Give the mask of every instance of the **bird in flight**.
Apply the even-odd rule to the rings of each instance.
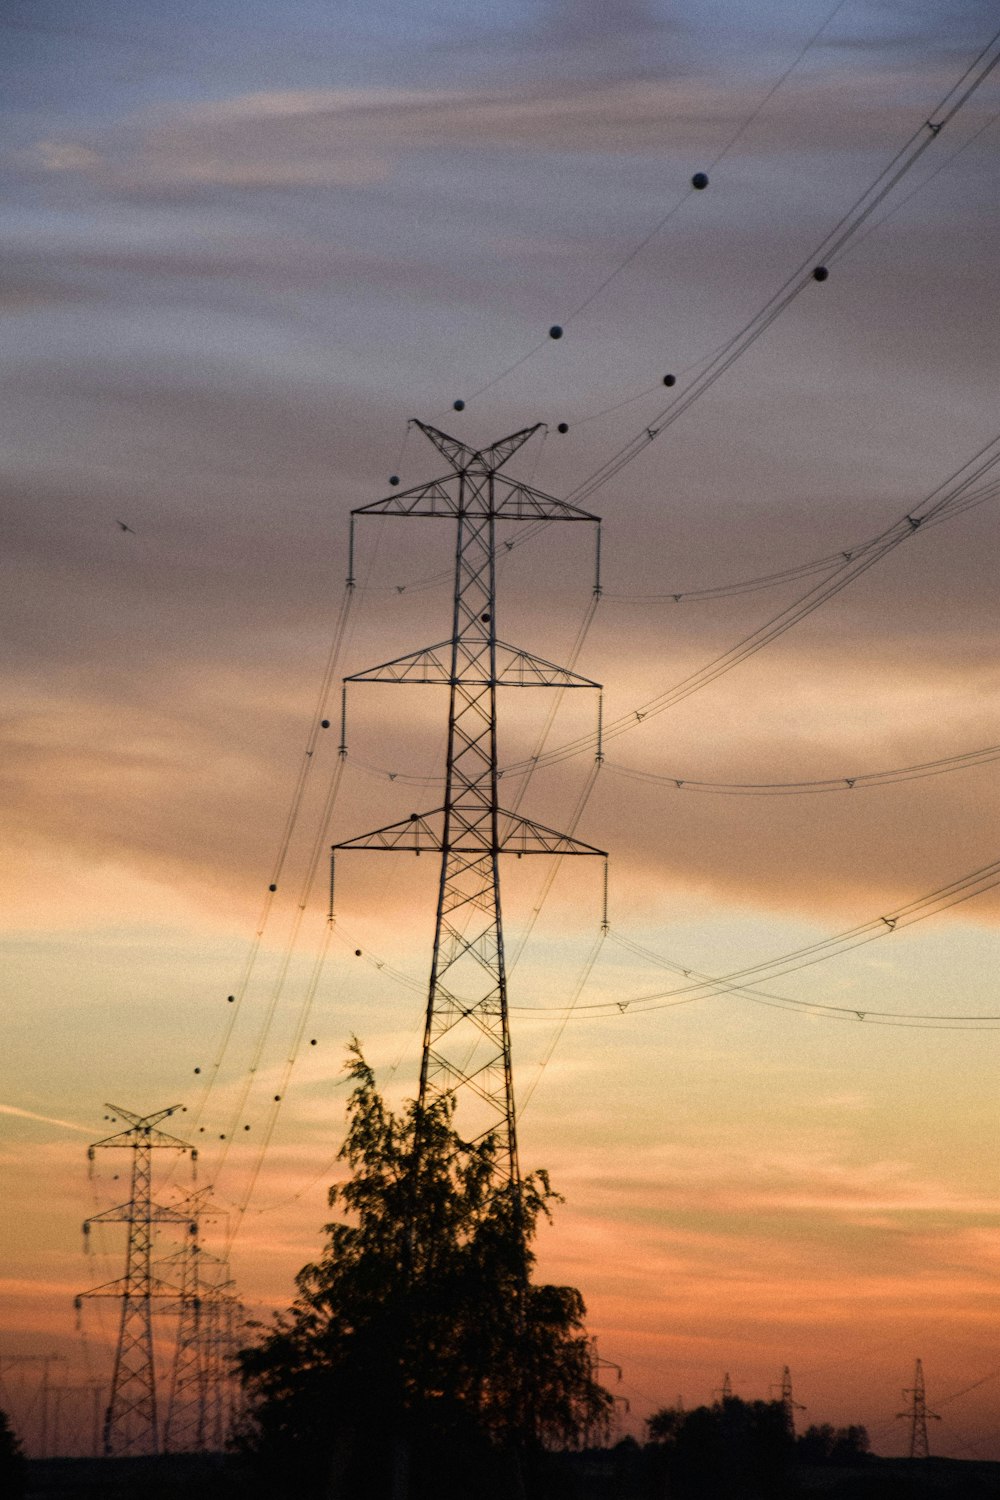
[[[117,518],[116,523],[123,532],[128,532],[132,534],[136,534],[134,529],[121,520]]]

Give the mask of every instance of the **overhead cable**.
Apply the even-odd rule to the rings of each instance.
[[[808,285],[827,278],[827,265],[843,252],[865,223],[1000,63],[1000,35],[998,31],[915,131],[824,238],[816,245],[758,312],[728,342],[692,383],[565,498],[578,504],[604,485],[664,432],[744,354]]]
[[[760,983],[809,967],[892,933],[984,893],[1000,884],[1000,859],[967,874],[938,889],[836,935],[811,943],[784,955],[717,976],[697,976],[694,970],[679,970],[686,984],[623,999],[593,1002],[577,1007],[582,1011],[609,1013],[660,1008],[663,1002],[672,1003],[728,992],[749,982]],[[897,1013],[907,1019],[937,1019],[955,1022],[1000,1022],[1000,1015],[929,1016],[922,1013]],[[616,934],[614,941],[676,973],[678,968]],[[547,1015],[562,1012],[564,1006],[517,1006],[520,1011]],[[854,1007],[844,1007],[845,1013],[858,1014]],[[865,1014],[894,1014],[872,1011]]]
[[[748,783],[703,781],[623,766],[610,759],[605,759],[605,767],[615,774],[681,791],[720,795],[740,796],[797,795],[848,791],[931,777],[990,763],[1000,758],[1000,745],[992,745],[975,750],[912,765],[872,772],[807,781]]]
[[[557,335],[597,299],[660,233],[698,189],[692,181],[674,200],[670,207],[646,233],[583,298],[563,318]],[[837,0],[836,4],[771,86],[708,164],[710,171],[725,158],[815,44],[847,0]],[[470,399],[475,399],[498,384],[520,368],[549,343],[551,334],[540,339],[521,356],[472,392]]]
[[[1000,434],[995,436],[961,467],[917,505],[865,545],[841,567],[738,642],[694,672],[604,727],[604,742],[617,737],[671,707],[718,679],[792,628],[902,543],[912,538],[923,525],[955,508],[973,485],[1000,461]],[[588,733],[545,754],[538,764],[554,764],[590,748],[596,743],[596,736]],[[505,774],[524,769],[528,762],[520,760],[505,768]]]

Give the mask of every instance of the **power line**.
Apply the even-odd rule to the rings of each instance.
[[[555,325],[547,336],[539,340],[522,355],[471,393],[470,399],[475,399],[494,387],[524,365],[549,343],[550,338],[560,338],[565,328],[598,299],[601,295],[661,232],[690,199],[707,185],[707,172],[696,173],[689,184],[654,225],[646,233],[583,298],[562,319],[561,325]],[[811,49],[842,8],[846,0],[838,0],[818,28],[811,34],[795,56],[722,147],[708,163],[708,172],[712,171],[729,153]]]
[[[889,1012],[855,1006],[841,1006],[823,1002],[810,1002],[797,997],[782,996],[757,988],[736,985],[701,996],[693,996],[689,1004],[701,999],[716,998],[718,994],[730,994],[768,1008],[786,1009],[827,1019],[879,1025],[903,1026],[908,1029],[930,1029],[991,1030],[1000,1028],[1000,1014],[971,1017],[958,1017],[939,1013],[917,1012]],[[699,972],[664,962],[663,966],[676,972],[712,983],[712,977]],[[611,938],[630,951],[649,957],[649,952],[615,934]],[[627,1002],[617,1002],[618,1011],[629,1008]]]
[[[865,1006],[843,1006],[780,995],[738,983],[739,975],[715,976],[669,959],[609,928],[587,959],[583,981],[576,984],[569,1000],[553,1006],[511,1004],[510,1009],[522,1013],[561,1018],[563,1022],[574,1017],[616,1017],[695,1004],[727,993],[760,1005],[809,1013],[822,1019],[861,1022],[871,1025],[897,1025],[909,1029],[997,1029],[1000,1025],[1000,1012],[957,1016],[944,1012],[907,1012],[885,1011]],[[616,945],[654,965],[692,981],[687,985],[663,993],[669,998],[644,996],[580,1005],[580,996],[599,955],[604,936],[609,936]],[[425,986],[378,957],[371,949],[355,951],[379,972],[411,991],[422,991]],[[881,929],[875,936],[891,931],[886,918],[878,918]],[[781,972],[793,972],[804,963]],[[340,933],[341,941],[354,941]],[[772,960],[776,967],[783,959]]]
[[[848,791],[932,777],[993,762],[1000,757],[1000,745],[991,745],[980,749],[917,764],[873,772],[806,781],[748,783],[703,781],[628,767],[607,759],[604,766],[614,773],[631,779],[688,792],[737,796],[799,795]]]
[[[993,745],[929,761],[867,773],[859,772],[812,780],[753,783],[710,781],[629,767],[605,756],[604,767],[613,773],[631,779],[679,791],[707,794],[740,796],[799,795],[848,791],[934,777],[991,763],[1000,757],[1000,745]],[[370,777],[412,786],[440,784],[441,778],[401,773],[353,758],[351,765]]]
[[[871,544],[874,538],[774,572],[735,580],[727,583],[693,588],[671,588],[636,595],[605,589],[604,597],[618,603],[642,604],[671,601],[676,604],[708,601],[736,596],[780,586],[817,573],[830,573],[856,557]],[[996,498],[1000,492],[1000,481],[994,480],[979,491],[965,497],[946,512],[922,524],[921,533],[955,518],[969,510]]]
[[[671,401],[645,427],[571,492],[568,498],[580,504],[613,477],[664,432],[744,354],[809,284],[827,279],[827,265],[845,249],[877,207],[884,201],[1000,62],[1000,31],[997,32],[914,132],[836,224],[752,318],[730,340],[685,391]]]
[[[902,543],[912,538],[923,525],[950,512],[966,495],[970,487],[1000,461],[1000,434],[996,435],[947,479],[937,486],[925,499],[876,536],[837,570],[718,656],[645,703],[613,721],[602,730],[605,742],[635,728],[645,720],[667,710],[721,677],[792,628]],[[583,735],[542,756],[538,764],[553,764],[594,746],[595,735]],[[524,760],[505,768],[505,774],[526,768]]]
[[[1000,859],[912,901],[839,934],[815,942],[783,955],[717,976],[697,976],[694,970],[680,970],[682,976],[689,976],[688,984],[623,1000],[592,1002],[578,1008],[582,1011],[609,1013],[661,1008],[662,1003],[707,997],[743,987],[744,980],[761,982],[801,970],[882,937],[978,896],[1000,884]],[[956,1016],[885,1012],[864,1009],[864,1018],[879,1016],[975,1023],[1000,1021],[1000,1014]],[[675,972],[678,967],[615,933],[614,940],[634,953]],[[564,1006],[518,1006],[519,1010],[539,1014],[562,1013]],[[823,1006],[816,1008],[861,1016],[856,1007]]]

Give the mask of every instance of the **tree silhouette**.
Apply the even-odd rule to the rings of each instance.
[[[26,1478],[26,1465],[21,1445],[5,1411],[0,1410],[0,1493],[12,1500],[18,1500],[24,1493]]]
[[[266,1469],[269,1485],[290,1494],[401,1495],[400,1454],[408,1455],[411,1497],[516,1494],[518,1460],[538,1453],[546,1442],[574,1442],[583,1431],[606,1424],[611,1399],[594,1380],[581,1296],[574,1288],[533,1284],[531,1243],[539,1220],[558,1199],[544,1172],[532,1173],[519,1188],[497,1182],[498,1145],[491,1136],[469,1145],[453,1129],[454,1100],[444,1095],[397,1116],[387,1109],[356,1041],[347,1067],[354,1084],[348,1107],[348,1130],[340,1155],[352,1172],[346,1184],[330,1189],[330,1202],[347,1216],[327,1225],[324,1253],[297,1274],[297,1300],[238,1358],[252,1413],[244,1444]]]
[[[843,1428],[835,1428],[832,1424],[824,1423],[808,1427],[805,1433],[797,1440],[796,1449],[798,1459],[804,1463],[842,1465],[856,1464],[869,1456],[871,1447],[865,1426],[853,1425]]]
[[[696,1500],[774,1500],[788,1492],[788,1465],[794,1447],[781,1401],[746,1401],[728,1395],[711,1406],[700,1406],[688,1412],[666,1407],[658,1411],[646,1423],[651,1440],[660,1446],[670,1494]]]

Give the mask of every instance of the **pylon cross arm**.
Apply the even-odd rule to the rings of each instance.
[[[422,814],[413,814],[408,818],[373,831],[332,845],[333,850],[348,849],[401,850],[411,852],[425,850],[441,851],[441,836],[431,827],[428,820],[443,815],[443,807]]]
[[[344,682],[388,681],[397,683],[446,684],[451,681],[447,657],[441,653],[450,652],[451,641],[444,641],[413,653],[409,653],[376,666],[345,677]]]
[[[127,1298],[133,1302],[145,1300],[147,1296],[152,1299],[170,1299],[181,1300],[183,1295],[180,1287],[163,1282],[155,1278],[150,1281],[148,1294],[143,1283],[142,1290],[137,1289],[137,1283],[126,1278],[119,1278],[113,1281],[77,1294],[78,1298],[87,1299],[104,1297],[120,1299]]]
[[[590,855],[606,858],[607,852],[514,813],[498,808],[498,814],[503,830],[500,836],[498,853]]]
[[[142,1117],[111,1103],[106,1103],[105,1107],[128,1122],[129,1128],[93,1143],[89,1149],[94,1150],[104,1148],[166,1147],[186,1151],[191,1150],[190,1144],[155,1128],[159,1121],[172,1115],[181,1109],[181,1104],[162,1109],[147,1117]]]
[[[495,670],[490,671],[489,636],[478,637],[479,652],[471,653],[468,635],[461,638],[469,658],[453,677],[449,660],[453,642],[444,641],[347,676],[345,682],[385,682],[425,685],[449,685],[453,682],[473,686],[523,686],[600,688],[599,683],[520,648],[501,641],[496,642]]]
[[[86,1226],[97,1223],[129,1223],[138,1221],[134,1202],[125,1203],[88,1218],[85,1222]],[[150,1204],[148,1213],[143,1208],[140,1219],[152,1223],[191,1223],[191,1214],[170,1207]]]
[[[379,515],[427,518],[453,518],[457,513],[457,502],[449,488],[451,476],[446,476],[416,486],[352,510],[352,516]]]
[[[606,851],[511,812],[497,809],[503,830],[494,846],[491,836],[492,819],[482,818],[482,828],[468,819],[463,819],[447,845],[448,853],[481,855],[514,853],[519,854],[589,855],[607,858]],[[332,845],[332,850],[359,849],[417,852],[423,850],[443,852],[442,835],[436,832],[428,820],[442,816],[445,809],[439,808],[423,814],[414,814],[404,820]]]
[[[553,497],[522,483],[500,476],[495,483],[491,514],[498,519],[525,520],[584,521],[596,524],[601,520],[598,516],[568,502]]]

